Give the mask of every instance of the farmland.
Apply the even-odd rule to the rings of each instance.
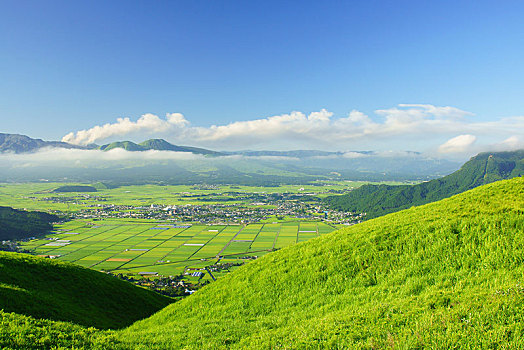
[[[328,219],[333,224],[353,223],[360,221],[360,213],[353,213],[330,211],[326,219],[326,209],[321,199],[329,195],[345,193],[364,184],[363,182],[340,181],[341,182],[321,182],[304,185],[286,185],[271,187],[259,187],[232,185],[207,185],[197,184],[190,186],[161,186],[157,185],[125,186],[114,188],[108,188],[101,183],[95,184],[91,188],[97,190],[86,192],[70,192],[56,191],[61,188],[79,188],[78,184],[42,183],[0,184],[0,204],[21,209],[45,211],[70,219],[123,219],[164,220],[210,224],[242,224],[279,221]]]
[[[265,223],[242,225],[221,225],[179,224],[141,220],[73,220],[56,226],[54,232],[44,237],[20,243],[20,247],[35,254],[59,259],[97,270],[126,275],[139,276],[161,275],[168,276],[180,275],[187,272],[190,280],[204,281],[219,277],[234,267],[278,249],[334,231],[335,227],[322,222],[293,222]],[[196,276],[191,276],[192,271],[202,272]],[[220,266],[229,266],[225,270]]]
[[[53,191],[65,185],[79,185],[75,183],[51,183],[47,182],[35,183],[8,183],[0,184],[0,205],[3,205],[34,210],[44,210],[68,212],[77,212],[104,205],[125,206],[176,205],[199,205],[218,204],[226,202],[230,204],[248,204],[266,196],[286,194],[293,194],[302,196],[311,195],[321,198],[334,194],[341,194],[369,183],[360,181],[319,181],[301,185],[284,185],[267,187],[262,186],[224,185],[171,185],[167,186],[153,185],[137,185],[108,188],[102,183],[94,184],[98,192],[63,192],[57,193]],[[398,182],[384,182],[384,184],[402,184]]]
[[[53,226],[53,231],[33,239],[16,242],[17,250],[73,263],[88,268],[113,274],[150,287],[149,283],[161,283],[160,289],[181,282],[175,286],[183,291],[187,288],[193,290],[234,270],[240,266],[273,251],[329,233],[344,225],[359,222],[361,215],[326,210],[319,198],[345,192],[364,184],[360,182],[340,182],[260,187],[233,185],[215,185],[169,186],[149,185],[108,188],[100,183],[90,185],[71,183],[16,183],[0,185],[0,204],[22,209],[47,211],[64,219]],[[164,278],[170,279],[167,283],[159,282]]]
[[[20,209],[45,211],[59,216],[63,221],[54,224],[53,230],[34,239],[14,242],[16,250],[69,262],[88,268],[112,274],[171,296],[183,295],[221,277],[245,264],[270,252],[311,239],[361,221],[363,214],[329,210],[323,205],[322,198],[331,195],[346,193],[364,184],[364,182],[344,181],[320,181],[302,185],[256,186],[203,184],[163,186],[159,185],[138,185],[110,188],[102,183],[87,184],[71,183],[0,183],[0,204]]]

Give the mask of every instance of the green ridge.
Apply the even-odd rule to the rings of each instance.
[[[152,150],[160,150],[182,152],[189,152],[197,154],[210,155],[219,155],[220,152],[213,151],[201,148],[185,146],[180,146],[174,145],[162,139],[150,139],[138,144],[145,149]]]
[[[120,141],[100,146],[99,149],[104,151],[108,151],[117,148],[122,148],[128,151],[138,151],[155,150],[166,151],[185,152],[189,152],[197,154],[210,155],[220,155],[220,152],[213,151],[201,148],[185,146],[180,146],[174,145],[162,139],[150,139],[145,141],[138,144],[131,141]]]
[[[366,218],[369,219],[411,207],[437,201],[482,185],[496,181],[524,175],[524,150],[510,152],[482,153],[474,157],[464,164],[461,169],[445,177],[416,185],[391,186],[387,185],[365,185],[345,195],[339,196],[330,196],[325,199],[328,204],[339,210],[361,213],[366,213]]]
[[[524,178],[519,178],[484,186],[449,199],[385,216],[267,255],[208,286],[197,293],[116,334],[119,339],[133,348],[235,349],[398,348],[517,348],[523,346],[524,326],[524,218]]]
[[[146,149],[139,145],[131,141],[117,141],[119,142],[114,142],[109,144],[103,145],[99,147],[100,150],[107,151],[117,148],[122,148],[128,151],[142,151],[146,150]]]
[[[0,348],[4,350],[17,349],[92,349],[122,349],[121,345],[116,341],[110,337],[110,333],[106,331],[101,331],[95,328],[86,328],[72,323],[39,319],[14,313],[6,313],[0,309]]]
[[[134,321],[147,317],[169,304],[172,300],[168,298],[108,275],[68,263],[17,253],[0,252],[0,308],[7,312],[14,312],[39,318],[45,318],[58,321],[70,321],[81,325],[102,328],[119,328],[130,325]]]

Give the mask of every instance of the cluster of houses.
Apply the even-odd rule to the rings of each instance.
[[[173,220],[181,222],[216,223],[239,223],[244,224],[255,223],[273,217],[321,220],[337,224],[352,223],[359,222],[362,218],[362,214],[358,214],[328,210],[317,203],[302,202],[298,200],[279,200],[272,202],[255,202],[248,204],[195,204],[173,205],[154,205],[137,207],[124,205],[98,204],[82,210],[68,214],[71,218],[80,219],[86,219],[107,218]]]
[[[185,280],[183,275],[171,276],[160,276],[157,274],[153,276],[145,275],[139,278],[128,276],[122,274],[118,274],[113,276],[115,276],[121,279],[126,280],[137,285],[150,289],[162,294],[174,297],[180,297],[190,295],[203,286],[209,283],[209,281],[193,283]],[[156,277],[154,278],[148,278],[150,277]]]
[[[197,204],[167,205],[152,204],[145,206],[109,204],[103,196],[88,194],[75,194],[75,196],[58,196],[39,198],[41,200],[80,205],[84,208],[74,212],[63,213],[55,211],[55,214],[66,215],[75,219],[98,219],[107,218],[173,220],[182,222],[215,223],[235,223],[244,224],[255,223],[270,217],[321,220],[336,224],[349,224],[361,222],[363,214],[357,214],[326,209],[316,196],[320,193],[308,192],[302,187],[298,193],[233,192],[219,192],[220,188],[216,185],[195,185],[193,189],[213,191],[209,193],[195,192],[186,192],[177,194],[184,198],[192,198]],[[331,189],[327,192],[335,192],[340,190]],[[324,186],[322,194],[327,191]]]

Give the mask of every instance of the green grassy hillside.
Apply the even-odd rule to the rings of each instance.
[[[411,207],[437,201],[482,185],[496,181],[524,175],[524,150],[510,152],[482,153],[472,158],[457,171],[445,177],[416,185],[391,186],[387,185],[366,185],[353,191],[346,195],[338,196],[330,196],[325,199],[328,204],[334,208],[341,210],[360,213],[364,212],[369,219]]]
[[[70,321],[81,325],[102,328],[119,328],[127,326],[135,321],[149,316],[169,304],[172,300],[168,298],[108,275],[71,264],[24,254],[0,252],[0,308],[7,312],[14,312],[39,318],[61,321]]]
[[[524,178],[496,182],[441,201],[381,217],[268,255],[243,267],[187,298],[114,335],[131,348],[157,349],[176,348],[192,349],[247,348],[257,349],[376,348],[522,348],[524,343],[524,188]]]
[[[439,349],[492,348],[519,349],[524,346],[524,223],[524,178],[516,178],[483,186],[445,200],[381,217],[270,254],[242,267],[180,302],[170,305],[152,316],[119,331],[101,331],[68,323],[42,320],[11,313],[0,312],[0,347],[7,348],[164,349],[340,349],[346,348]],[[16,268],[17,274],[29,279],[33,257],[19,255],[20,266]],[[99,284],[97,288],[90,288],[89,296],[76,292],[79,304],[91,303],[90,299],[101,299],[98,291],[110,287]],[[136,304],[123,294],[120,287],[112,291],[126,307]],[[47,268],[62,276],[64,264],[53,266],[50,260]],[[23,288],[2,279],[2,289],[18,290]],[[62,288],[55,291],[59,298]],[[91,285],[92,281],[77,284]],[[14,255],[1,255],[13,259]]]
[[[72,323],[39,319],[14,313],[7,313],[0,310],[0,349],[4,350],[17,349],[97,349],[122,349],[121,345],[116,341],[110,337],[110,332],[106,331],[101,331],[95,328],[86,328]]]

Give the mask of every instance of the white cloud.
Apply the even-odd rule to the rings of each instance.
[[[202,141],[213,141],[232,140],[238,143],[240,141],[248,142],[249,141],[254,142],[295,135],[306,137],[313,132],[329,125],[333,113],[323,109],[321,111],[312,113],[307,116],[301,112],[296,112],[248,121],[241,121],[219,126],[214,125],[208,128],[199,127],[192,130],[188,130],[187,135]]]
[[[460,135],[453,138],[447,141],[439,147],[439,152],[444,153],[463,153],[469,150],[470,147],[474,144],[478,137],[468,134]]]
[[[148,113],[143,115],[135,122],[131,121],[130,118],[117,118],[117,122],[112,124],[108,123],[98,127],[98,125],[86,130],[81,130],[76,133],[72,132],[66,135],[62,139],[63,142],[80,145],[85,145],[96,142],[99,140],[104,140],[114,136],[122,136],[138,132],[161,133],[176,128],[185,128],[189,123],[182,114],[178,113],[166,114],[166,121],[153,114]]]
[[[467,116],[473,116],[474,114],[470,112],[464,111],[454,107],[449,106],[441,107],[436,106],[428,104],[399,104],[399,107],[408,108],[413,108],[417,109],[421,112],[429,115],[433,115],[437,117],[460,118]]]
[[[34,153],[23,153],[19,154],[9,153],[0,153],[0,162],[8,162],[22,164],[26,166],[33,164],[37,165],[61,163],[68,164],[73,162],[77,165],[94,162],[99,163],[119,161],[148,161],[171,160],[185,160],[206,159],[203,155],[194,154],[189,152],[176,152],[151,150],[140,152],[133,152],[127,151],[121,148],[116,148],[109,151],[73,149],[55,148],[44,148]]]
[[[518,136],[514,135],[496,144],[491,147],[495,150],[500,151],[508,151],[520,149],[524,149],[524,138],[519,138]]]
[[[437,147],[455,135],[475,135],[477,143],[474,147],[485,145],[494,145],[512,136],[519,140],[524,139],[524,117],[520,116],[487,121],[476,118],[469,118],[474,114],[451,106],[436,106],[428,104],[401,104],[393,108],[376,110],[373,116],[353,109],[347,116],[337,117],[325,109],[308,114],[299,111],[257,119],[210,126],[194,126],[180,113],[167,114],[165,119],[152,114],[145,114],[136,121],[132,121],[128,118],[120,118],[115,122],[64,135],[63,141],[77,144],[100,143],[107,140],[122,140],[133,136],[137,142],[151,136],[164,138],[177,144],[232,150],[237,149],[323,149],[338,150],[343,149],[364,150],[407,150],[426,151],[439,149],[441,153],[451,153],[454,148],[466,146],[457,144],[453,147],[453,142],[467,141],[466,138],[456,140],[445,146]],[[470,151],[475,149],[469,146]]]
[[[368,116],[361,112],[357,110],[352,110],[349,114],[347,118],[345,120],[350,123],[355,124],[372,124],[371,120]]]
[[[367,157],[369,156],[366,154],[356,152],[352,152],[350,151],[342,154],[343,159],[344,158],[351,159]]]

